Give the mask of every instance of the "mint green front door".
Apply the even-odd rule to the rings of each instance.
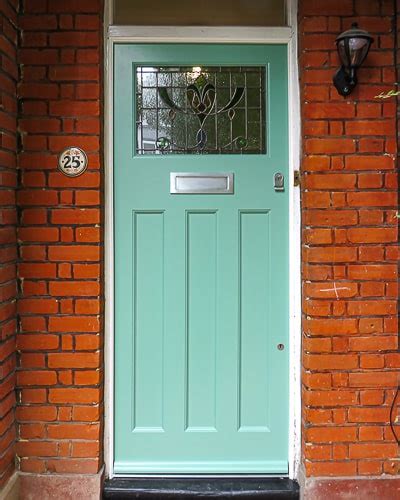
[[[117,45],[115,49],[114,101],[114,219],[115,241],[115,473],[285,473],[288,469],[288,376],[289,372],[288,305],[288,162],[287,47],[282,45]]]

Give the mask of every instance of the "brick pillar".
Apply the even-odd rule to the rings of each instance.
[[[396,224],[397,183],[396,174],[396,103],[394,99],[382,100],[375,98],[379,93],[393,89],[396,78],[394,68],[393,1],[333,0],[300,0],[299,31],[303,142],[302,177],[303,256],[303,448],[305,475],[310,476],[375,476],[399,473],[398,448],[389,425],[390,408],[399,376],[400,358],[398,350],[396,308],[397,286],[396,261],[398,254]],[[339,63],[334,41],[337,35],[350,27],[355,20],[376,38],[367,59],[358,73],[359,83],[354,92],[346,99],[338,95],[332,84],[332,76]]]
[[[19,20],[22,32],[20,53],[21,79],[19,87],[20,109],[19,125],[22,139],[22,150],[18,159],[23,178],[18,200],[21,211],[19,235],[21,254],[19,273],[22,288],[19,302],[20,330],[17,347],[21,353],[18,374],[20,401],[17,411],[20,440],[17,448],[21,471],[40,473],[96,473],[102,465],[102,382],[102,287],[101,283],[102,227],[100,176],[100,127],[102,3],[98,0],[61,1],[57,0],[38,1],[26,0]],[[57,171],[57,155],[67,146],[78,146],[85,150],[89,159],[89,169],[79,178],[69,178]]]
[[[17,139],[17,122],[16,118],[17,108],[16,88],[18,76],[17,57],[17,16],[18,0],[0,0],[0,157],[0,490],[14,471],[15,439],[15,372],[16,360],[15,353],[16,331],[16,300],[17,290],[16,273],[17,245],[16,233],[17,215],[15,199],[15,194],[17,183],[16,157]]]

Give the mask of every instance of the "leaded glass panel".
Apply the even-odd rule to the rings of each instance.
[[[226,67],[222,66],[196,67],[141,67],[136,69],[137,123],[137,154],[261,154],[265,152],[265,67]]]

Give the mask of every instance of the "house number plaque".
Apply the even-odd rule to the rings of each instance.
[[[75,177],[79,176],[87,169],[88,161],[86,153],[81,149],[77,147],[69,147],[63,150],[59,156],[58,163],[58,169],[64,174],[69,177]]]

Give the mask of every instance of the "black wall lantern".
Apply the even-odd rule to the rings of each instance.
[[[359,29],[357,23],[353,23],[351,29],[342,33],[337,37],[336,42],[338,52],[342,64],[333,77],[333,82],[339,94],[343,96],[348,96],[353,90],[357,83],[357,79],[356,72],[365,59],[369,51],[370,46],[373,41],[373,37],[366,31]]]

